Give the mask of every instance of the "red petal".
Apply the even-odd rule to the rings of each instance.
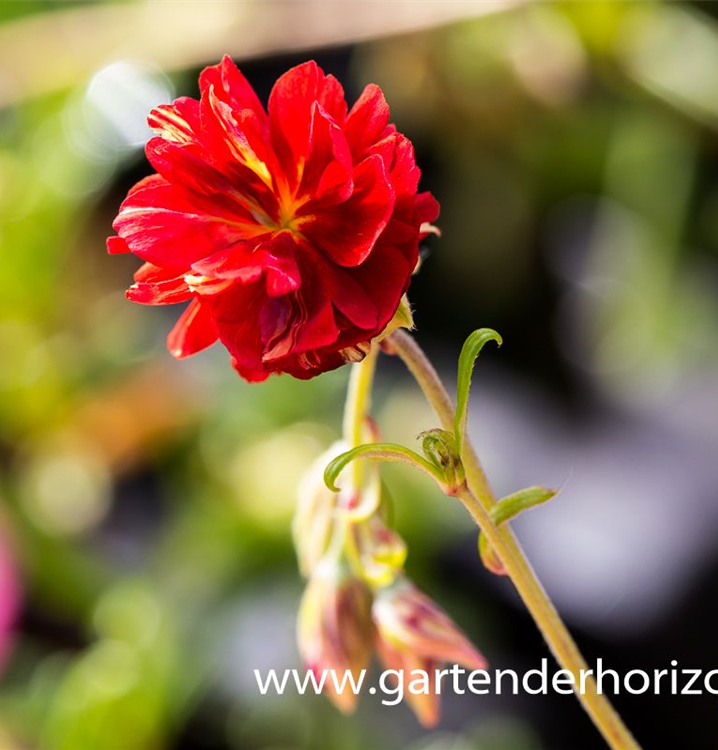
[[[137,269],[134,274],[134,278],[135,282],[143,282],[154,283],[162,281],[166,281],[176,277],[175,273],[161,267],[149,263],[145,263]]]
[[[296,183],[300,175],[299,166],[305,159],[308,149],[313,103],[318,102],[330,116],[341,124],[346,114],[346,106],[341,85],[333,76],[326,76],[313,60],[291,69],[280,77],[275,84],[270,95],[268,108],[272,140],[281,164],[292,185]]]
[[[394,204],[394,192],[386,177],[381,158],[377,155],[366,158],[354,171],[354,191],[347,201],[333,206],[317,207],[316,215],[304,216],[299,229],[309,242],[321,250],[329,259],[342,266],[355,266],[360,264],[369,256],[376,241],[390,218]],[[315,207],[312,201],[303,208],[309,214]]]
[[[196,100],[188,97],[180,97],[171,104],[167,105],[161,105],[151,111],[148,117],[148,125],[165,138],[174,142],[183,143],[195,142],[200,131],[199,104]]]
[[[264,274],[266,278],[266,291],[269,296],[278,296],[286,294],[299,288],[301,281],[299,270],[295,258],[296,244],[290,233],[283,232],[263,238],[260,242],[254,240],[237,244],[194,264],[192,269],[200,274],[216,278],[234,280],[244,283],[250,283],[257,280]]]
[[[210,86],[214,87],[218,97],[235,110],[249,109],[255,112],[261,119],[266,119],[266,113],[262,105],[252,87],[228,55],[225,55],[219,64],[205,68],[200,75],[199,82],[200,90],[203,94]]]
[[[113,236],[106,239],[107,252],[110,254],[116,254],[129,253],[130,249],[122,238],[118,236]]]
[[[203,92],[201,104],[203,136],[212,161],[230,180],[244,192],[263,194],[267,198],[272,197],[272,203],[276,202],[271,193],[273,186],[272,172],[276,170],[274,156],[269,148],[267,123],[251,109],[235,110],[220,98],[214,86],[210,86]]]
[[[432,222],[438,218],[440,211],[440,206],[438,202],[431,193],[427,191],[416,195],[415,207],[419,223]]]
[[[380,333],[390,321],[397,309],[402,296],[407,290],[418,259],[418,236],[415,229],[411,240],[407,243],[397,246],[385,243],[383,234],[374,251],[362,265],[347,270],[354,282],[363,289],[371,290],[371,298],[378,315],[373,335]],[[367,339],[366,330],[352,330],[343,337],[341,342],[342,346],[350,346]]]
[[[369,84],[365,89],[349,113],[343,129],[350,145],[355,160],[361,159],[375,142],[381,138],[389,120],[389,107],[380,88],[374,84]]]
[[[148,188],[167,184],[167,181],[160,175],[154,173],[143,178],[133,185],[128,192],[128,197],[141,190]]]
[[[126,292],[127,298],[135,302],[152,305],[169,304],[186,301],[193,296],[184,279],[184,275],[177,276],[176,272],[167,270],[145,262],[134,275],[135,283]]]
[[[269,299],[262,309],[259,321],[264,347],[262,358],[263,362],[268,363],[293,355],[297,355],[336,343],[339,333],[332,306],[324,293],[320,297],[299,293]]]
[[[145,150],[147,157],[152,165],[167,182],[203,195],[212,196],[213,204],[224,204],[225,208],[249,222],[256,223],[255,219],[245,206],[256,202],[256,188],[264,188],[254,174],[245,169],[242,175],[239,171],[243,166],[235,163],[231,175],[225,174],[214,165],[210,156],[200,147],[195,144],[178,144],[159,137],[154,137],[147,142]]]
[[[132,193],[123,203],[113,226],[134,253],[147,262],[179,271],[185,270],[195,262],[243,239],[257,231],[257,226],[242,223],[237,215],[227,208],[219,196],[203,200],[197,195],[190,195],[181,188],[162,181]]]
[[[259,315],[266,298],[261,281],[253,284],[233,284],[224,292],[204,300],[212,312],[219,337],[234,359],[233,365],[244,377],[248,377],[246,373],[263,371],[262,358],[262,342],[260,334]]]
[[[218,339],[217,330],[209,310],[202,305],[196,298],[190,304],[183,313],[167,337],[167,345],[170,352],[173,356],[179,359],[189,356],[213,344]]]
[[[263,382],[270,376],[271,372],[269,371],[259,371],[244,367],[235,357],[231,357],[231,364],[238,374],[248,382]]]
[[[345,122],[347,114],[347,106],[342,85],[333,75],[329,74],[324,77],[321,88],[318,92],[317,100],[323,110],[327,112],[335,121],[341,125]]]
[[[303,171],[301,182],[297,192],[299,196],[310,195],[317,199],[322,199],[323,203],[336,203],[346,200],[351,194],[353,187],[352,172],[352,157],[345,137],[341,130],[319,104],[315,103],[312,108],[312,117],[309,141],[309,151]]]
[[[394,132],[381,140],[370,148],[369,153],[378,153],[383,159],[387,173],[398,198],[402,195],[415,195],[421,174],[420,169],[416,166],[413,146],[409,140],[402,134]]]
[[[334,307],[347,317],[351,323],[364,330],[372,330],[378,323],[378,310],[370,294],[355,278],[349,269],[345,270],[331,263],[326,263],[322,273],[330,291],[330,296]],[[372,287],[367,288],[373,291]]]
[[[283,370],[275,361],[335,343],[339,333],[325,283],[311,274],[311,262],[303,252],[300,267],[302,274],[302,286],[300,290],[281,296],[269,297],[260,281],[252,284],[234,284],[228,291],[207,299],[213,311],[221,339],[245,370]]]

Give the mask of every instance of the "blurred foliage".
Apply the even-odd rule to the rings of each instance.
[[[291,626],[300,589],[289,532],[296,484],[305,467],[336,437],[346,372],[330,373],[306,384],[282,378],[254,387],[239,381],[218,348],[181,363],[172,361],[162,345],[176,312],[133,306],[122,297],[136,261],[104,255],[104,239],[124,190],[148,170],[141,155],[146,110],[178,94],[195,95],[196,70],[167,74],[137,60],[116,60],[61,94],[29,100],[0,112],[0,250],[4,281],[0,302],[0,493],[4,525],[23,591],[24,605],[0,691],[1,750],[159,750],[163,748],[377,748],[533,750],[542,746],[532,729],[495,712],[478,722],[468,701],[447,720],[456,733],[422,738],[404,709],[384,710],[366,696],[357,718],[340,717],[320,699],[285,696],[280,703],[258,700],[248,659],[279,668],[296,665]],[[610,398],[650,406],[668,398],[681,379],[716,362],[718,215],[716,164],[718,29],[710,7],[685,3],[597,1],[536,4],[447,27],[313,55],[330,69],[349,70],[349,89],[374,80],[384,88],[396,123],[416,144],[428,187],[441,199],[443,236],[413,286],[419,328],[437,350],[450,349],[477,325],[495,325],[512,344],[505,352],[516,368],[569,392],[587,379]],[[471,533],[458,510],[439,501],[427,482],[398,469],[385,472],[399,528],[409,542],[411,575],[435,592],[479,643],[501,642],[501,624],[475,600],[463,602],[436,562]],[[409,441],[432,420],[407,381],[389,376],[380,383],[379,414],[388,439]],[[60,12],[65,4],[2,2],[0,17],[5,23],[26,13]],[[271,58],[250,64],[261,88],[270,72],[295,60]],[[2,70],[0,86],[12,79],[13,70]]]

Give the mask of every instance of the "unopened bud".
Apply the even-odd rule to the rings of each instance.
[[[397,648],[377,635],[376,640],[376,651],[381,662],[390,677],[396,684],[399,680],[394,675],[399,674],[403,675],[405,681],[408,676],[425,675],[428,681],[426,689],[405,691],[404,698],[422,725],[427,728],[432,728],[438,723],[440,716],[440,695],[435,691],[434,670],[439,667],[439,663],[419,656],[411,652]]]
[[[399,534],[387,526],[378,514],[375,514],[356,526],[356,539],[362,566],[363,576],[374,586],[386,586],[396,579],[403,569],[407,554],[406,544]]]
[[[466,636],[441,608],[407,579],[402,577],[395,583],[377,593],[372,609],[372,615],[377,632],[377,651],[386,668],[404,670],[405,675],[416,669],[430,672],[444,662],[461,665],[469,669],[485,669],[488,663]],[[436,686],[434,680],[430,679],[429,694],[407,695],[410,705],[424,726],[432,726],[437,722],[439,714],[439,697],[434,691]]]
[[[311,465],[300,484],[298,494],[298,501],[292,525],[292,533],[300,570],[305,577],[309,577],[328,549],[334,525],[339,496],[328,489],[324,483],[323,474],[327,463],[347,449],[346,444],[338,440]]]
[[[340,682],[344,674],[351,672],[355,680],[359,680],[362,670],[366,668],[372,651],[373,629],[371,615],[372,594],[366,584],[341,563],[325,561],[316,568],[309,581],[300,606],[298,624],[298,642],[300,654],[307,669],[311,669],[320,680],[323,670],[334,670]],[[325,679],[324,689],[328,698],[341,710],[347,713],[355,708],[357,697],[351,689],[337,693],[333,679]]]
[[[441,662],[457,663],[471,669],[483,669],[486,665],[486,660],[445,612],[430,598],[405,578],[401,578],[394,584],[377,592],[372,611],[373,618],[382,638],[402,649],[408,649],[426,658]]]
[[[437,428],[420,433],[418,437],[422,440],[423,451],[428,460],[436,466],[443,478],[443,490],[448,495],[456,495],[465,480],[465,475],[463,465],[457,449],[456,443],[453,433]]]

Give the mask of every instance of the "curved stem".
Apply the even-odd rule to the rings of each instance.
[[[574,685],[582,687],[576,695],[612,750],[640,750],[639,746],[607,698],[598,692],[593,676],[586,677],[588,666],[569,632],[530,565],[519,543],[507,523],[499,527],[493,522],[489,511],[496,501],[475,451],[468,439],[463,442],[462,453],[467,484],[457,495],[488,540],[501,562],[559,664],[574,675]],[[444,428],[449,430],[453,427],[455,412],[454,406],[435,369],[415,341],[405,331],[396,331],[385,343],[385,351],[399,355],[420,386]]]
[[[371,393],[379,347],[372,343],[370,350],[362,361],[352,365],[344,413],[343,432],[345,441],[350,449],[360,446],[363,442],[363,436],[365,429],[365,420],[371,405]],[[358,489],[361,485],[361,462],[357,461],[353,463],[353,472],[354,486]]]

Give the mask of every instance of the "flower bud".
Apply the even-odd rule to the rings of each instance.
[[[360,678],[361,670],[366,668],[371,654],[373,629],[371,617],[372,594],[366,584],[341,563],[325,561],[316,568],[309,581],[300,606],[298,624],[298,642],[300,654],[307,669],[312,669],[319,680],[323,670],[334,670],[340,684],[345,673],[350,670],[356,682]],[[347,713],[354,709],[357,697],[351,689],[338,693],[331,678],[327,677],[324,683],[325,693],[339,709]]]
[[[327,550],[333,530],[339,496],[326,487],[323,477],[325,467],[334,458],[347,450],[347,444],[338,440],[313,463],[301,481],[298,491],[298,501],[292,525],[292,532],[300,570],[305,577],[309,577]]]
[[[443,477],[443,490],[447,495],[455,496],[464,483],[465,477],[463,465],[459,454],[457,450],[456,441],[453,433],[440,429],[433,429],[420,433],[418,437],[422,440],[422,448],[427,459],[439,469]]]
[[[428,673],[429,683],[426,690],[415,693],[409,691],[406,697],[421,723],[426,726],[433,726],[439,719],[439,697],[435,690],[434,670],[443,662],[461,665],[469,669],[486,669],[486,660],[444,611],[406,578],[401,578],[395,584],[378,591],[372,609],[372,616],[377,631],[376,644],[379,657],[387,669],[403,670],[406,678],[412,677],[411,670],[421,670]]]
[[[440,663],[429,659],[425,659],[409,651],[396,648],[388,642],[377,636],[376,641],[376,650],[380,660],[387,671],[404,674],[404,682],[408,685],[418,674],[427,675],[429,682],[426,690],[409,690],[404,692],[404,697],[422,725],[427,728],[433,728],[438,723],[440,716],[440,696],[435,692],[435,687],[432,683],[435,670],[439,668]]]
[[[356,539],[362,566],[362,572],[365,579],[373,586],[387,586],[401,574],[407,555],[406,543],[397,533],[386,525],[378,514],[374,514],[356,526]]]

